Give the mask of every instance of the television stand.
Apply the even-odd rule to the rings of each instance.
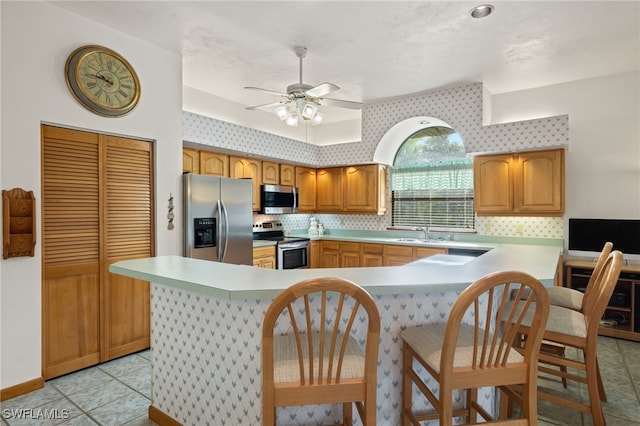
[[[622,268],[618,282],[602,319],[599,329],[599,335],[631,340],[640,342],[640,264],[630,264],[626,261]],[[565,277],[564,286],[583,291],[586,286],[595,266],[595,260],[584,259],[569,259],[565,261]]]

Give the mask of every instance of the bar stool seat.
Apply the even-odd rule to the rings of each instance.
[[[467,424],[476,424],[479,417],[494,424],[502,424],[526,426],[536,424],[537,415],[536,374],[537,359],[549,309],[548,295],[544,287],[538,280],[523,272],[506,271],[488,275],[475,282],[461,293],[452,307],[446,324],[425,325],[407,328],[400,333],[403,343],[403,371],[402,422],[404,426],[417,425],[422,421],[438,419],[440,426],[453,425],[453,418],[464,418]],[[522,385],[525,395],[521,419],[508,419],[500,413],[499,418],[484,408],[477,398],[478,388],[491,386],[501,388],[514,384]],[[519,336],[518,327],[525,317],[530,319],[532,334],[523,342],[521,354],[514,347]],[[432,406],[433,410],[419,410],[414,407],[414,388]],[[466,399],[463,406],[453,405],[453,390],[465,390]],[[432,391],[428,375],[438,383],[438,392]],[[513,299],[523,303],[509,303]]]

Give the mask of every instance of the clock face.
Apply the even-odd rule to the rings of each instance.
[[[134,109],[137,104],[140,93],[140,85],[136,74],[131,65],[119,54],[109,49],[99,46],[85,46],[76,50],[69,56],[66,66],[66,73],[67,83],[72,93],[80,103],[92,111],[103,116],[116,117],[127,114]]]

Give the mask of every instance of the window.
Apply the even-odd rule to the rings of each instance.
[[[391,172],[392,206],[392,226],[425,226],[474,229],[473,188],[473,161],[466,156],[463,143],[459,135],[452,128],[438,126],[420,129],[405,140],[397,151]]]

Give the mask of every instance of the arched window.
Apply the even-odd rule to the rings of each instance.
[[[470,229],[474,229],[473,188],[473,160],[466,156],[463,142],[459,134],[449,127],[437,125],[420,129],[407,138],[397,150],[391,171],[392,209],[392,226],[425,226]]]

